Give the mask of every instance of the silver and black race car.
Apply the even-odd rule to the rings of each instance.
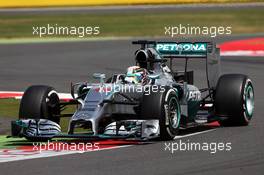
[[[95,73],[93,78],[98,79],[98,83],[89,83],[83,82],[71,85],[71,92],[73,99],[68,101],[61,101],[55,89],[49,86],[41,85],[30,86],[25,92],[21,100],[19,112],[19,120],[12,122],[12,136],[16,136],[25,137],[30,140],[42,140],[60,137],[81,138],[127,138],[150,139],[158,137],[163,140],[172,140],[178,133],[179,129],[217,121],[223,126],[230,125],[248,125],[252,117],[254,109],[254,94],[252,82],[246,75],[238,74],[227,74],[221,75],[220,70],[220,51],[213,42],[166,42],[144,41],[134,41],[133,44],[137,44],[141,46],[135,53],[135,57],[136,65],[128,68],[127,72],[114,75],[105,81],[106,75],[99,73]],[[205,88],[200,89],[193,85],[193,71],[189,71],[187,67],[187,62],[193,59],[204,59],[206,66],[206,77],[207,84]],[[173,70],[173,61],[181,58],[185,60],[185,70],[181,71]],[[68,133],[61,133],[60,120],[63,117],[71,117],[68,126]],[[72,114],[66,114],[62,111],[70,105],[76,105],[76,111]]]

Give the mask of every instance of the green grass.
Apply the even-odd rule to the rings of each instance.
[[[18,118],[19,106],[20,102],[19,100],[13,99],[0,99],[0,118],[3,117],[9,118],[13,120],[19,119]],[[62,129],[63,132],[66,132],[68,128],[68,124],[69,118],[61,118],[60,125]],[[69,106],[62,112],[65,113],[73,113],[75,109],[75,106]]]
[[[18,146],[14,143],[20,142],[23,143],[21,142],[26,142],[26,139],[24,138],[6,138],[6,136],[4,135],[0,135],[0,149],[14,148]]]
[[[0,99],[0,117],[5,117],[14,118],[14,119],[18,117],[19,101],[20,100],[12,99]]]
[[[28,38],[37,37],[36,35],[32,35],[32,26],[47,26],[47,24],[62,26],[100,26],[100,34],[98,36],[144,36],[164,36],[164,26],[178,26],[179,24],[195,26],[232,26],[232,34],[249,33],[259,33],[264,31],[264,26],[263,9],[259,8],[253,9],[236,9],[206,10],[187,11],[163,12],[150,13],[144,12],[135,13],[135,12],[120,13],[116,12],[117,13],[104,14],[103,12],[100,14],[87,14],[83,13],[75,14],[36,14],[32,15],[20,14],[10,14],[12,15],[1,14],[0,19],[0,38]]]

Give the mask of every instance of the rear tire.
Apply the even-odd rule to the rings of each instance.
[[[30,86],[25,92],[22,98],[20,103],[19,116],[20,119],[48,119],[55,122],[59,124],[60,120],[60,116],[59,118],[60,113],[59,98],[57,92],[52,87],[41,85],[36,85],[34,86]]]
[[[159,121],[160,133],[160,139],[163,140],[171,140],[178,134],[180,123],[180,119],[181,115],[180,106],[177,95],[176,91],[172,88],[168,87],[163,87],[164,89],[160,87],[158,91],[159,92],[153,92],[149,94],[144,94],[143,97],[141,109],[141,116],[146,119],[158,119]]]
[[[227,74],[221,76],[218,81],[215,93],[215,111],[216,115],[223,119],[218,122],[223,126],[244,126],[248,125],[253,115],[254,107],[254,92],[252,83],[250,79],[246,75],[238,74]]]

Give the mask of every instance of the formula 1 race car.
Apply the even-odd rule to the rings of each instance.
[[[30,140],[42,140],[60,137],[79,138],[129,138],[150,139],[159,137],[162,140],[171,140],[178,134],[179,128],[184,128],[217,121],[223,126],[232,125],[248,125],[252,117],[254,109],[254,96],[253,85],[251,81],[246,75],[238,74],[227,74],[221,75],[220,70],[220,51],[213,42],[166,42],[144,41],[134,41],[133,44],[137,44],[141,46],[135,53],[136,65],[129,67],[126,73],[118,74],[114,75],[105,81],[105,75],[100,73],[95,73],[94,78],[98,79],[99,83],[89,83],[83,82],[71,85],[71,92],[73,99],[68,101],[61,101],[58,96],[57,92],[51,86],[37,85],[29,87],[25,92],[21,100],[19,112],[19,120],[12,122],[12,136],[16,136],[25,137]],[[207,87],[200,89],[193,85],[193,71],[188,71],[187,66],[187,62],[193,59],[203,59],[206,63],[206,69]],[[173,70],[173,60],[184,58],[186,62],[184,71],[179,71]],[[71,117],[68,126],[68,134],[61,133],[60,121],[62,117]],[[62,114],[63,110],[70,105],[76,105],[76,111],[72,114]]]

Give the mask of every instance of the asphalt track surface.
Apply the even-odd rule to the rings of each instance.
[[[231,142],[232,146],[232,151],[220,151],[213,154],[207,151],[177,151],[173,154],[165,150],[165,142],[160,142],[144,145],[140,145],[117,149],[60,156],[56,157],[1,163],[0,168],[1,174],[6,174],[10,175],[15,174],[23,175],[34,174],[42,175],[53,174],[62,174],[66,175],[79,174],[94,174],[99,175],[113,174],[117,175],[130,174],[212,174],[264,174],[264,151],[263,147],[264,143],[264,113],[262,108],[264,101],[263,89],[264,83],[263,74],[264,62],[264,58],[234,57],[224,57],[222,60],[222,69],[223,73],[241,73],[249,75],[254,84],[255,96],[255,115],[249,127],[234,127],[218,128],[214,131],[181,139],[182,142],[203,143],[203,142],[212,143],[226,143]],[[124,40],[120,41],[104,41],[61,43],[22,44],[0,45],[0,90],[25,90],[26,87],[32,84],[48,84],[63,92],[69,91],[69,87],[70,81],[88,81],[92,80],[91,75],[94,72],[105,72],[107,75],[120,72],[124,72],[127,66],[134,64],[133,53],[137,47],[130,44],[131,41]],[[189,67],[194,69],[196,76],[195,82],[200,86],[203,80],[204,65],[202,61],[194,61],[192,66],[191,62]],[[227,40],[240,38],[242,37],[233,37],[216,40],[220,42]],[[182,63],[177,63],[177,67],[182,69]],[[179,143],[179,139],[172,142]]]
[[[105,73],[109,77],[115,73],[124,72],[127,67],[135,64],[134,53],[139,47],[131,44],[131,40],[124,40],[94,41],[72,42],[35,43],[15,44],[0,44],[0,83],[0,90],[13,91],[24,91],[29,86],[33,84],[43,84],[50,85],[60,92],[70,92],[70,82],[74,83],[82,81],[95,81],[92,77],[92,73]],[[223,58],[223,71],[234,72],[238,72],[242,71],[239,67],[235,66],[236,62],[249,65],[256,64],[261,67],[264,59],[260,58],[243,58]],[[189,39],[192,41],[213,41],[219,43],[230,40],[236,40],[264,36],[264,35],[258,35],[228,36],[214,39],[210,38],[203,38]],[[190,69],[197,71],[196,76],[199,80],[195,82],[200,86],[204,85],[201,79],[204,74],[205,64],[199,60],[192,60],[189,65]],[[185,61],[179,60],[176,65],[176,69],[182,69]],[[158,41],[168,40],[173,40],[168,38],[166,39],[155,39]],[[229,67],[225,65],[227,62],[234,65]],[[177,39],[177,41],[186,41],[186,39]],[[142,39],[140,38],[136,38],[133,40]],[[243,71],[247,71],[247,69],[243,69]]]

